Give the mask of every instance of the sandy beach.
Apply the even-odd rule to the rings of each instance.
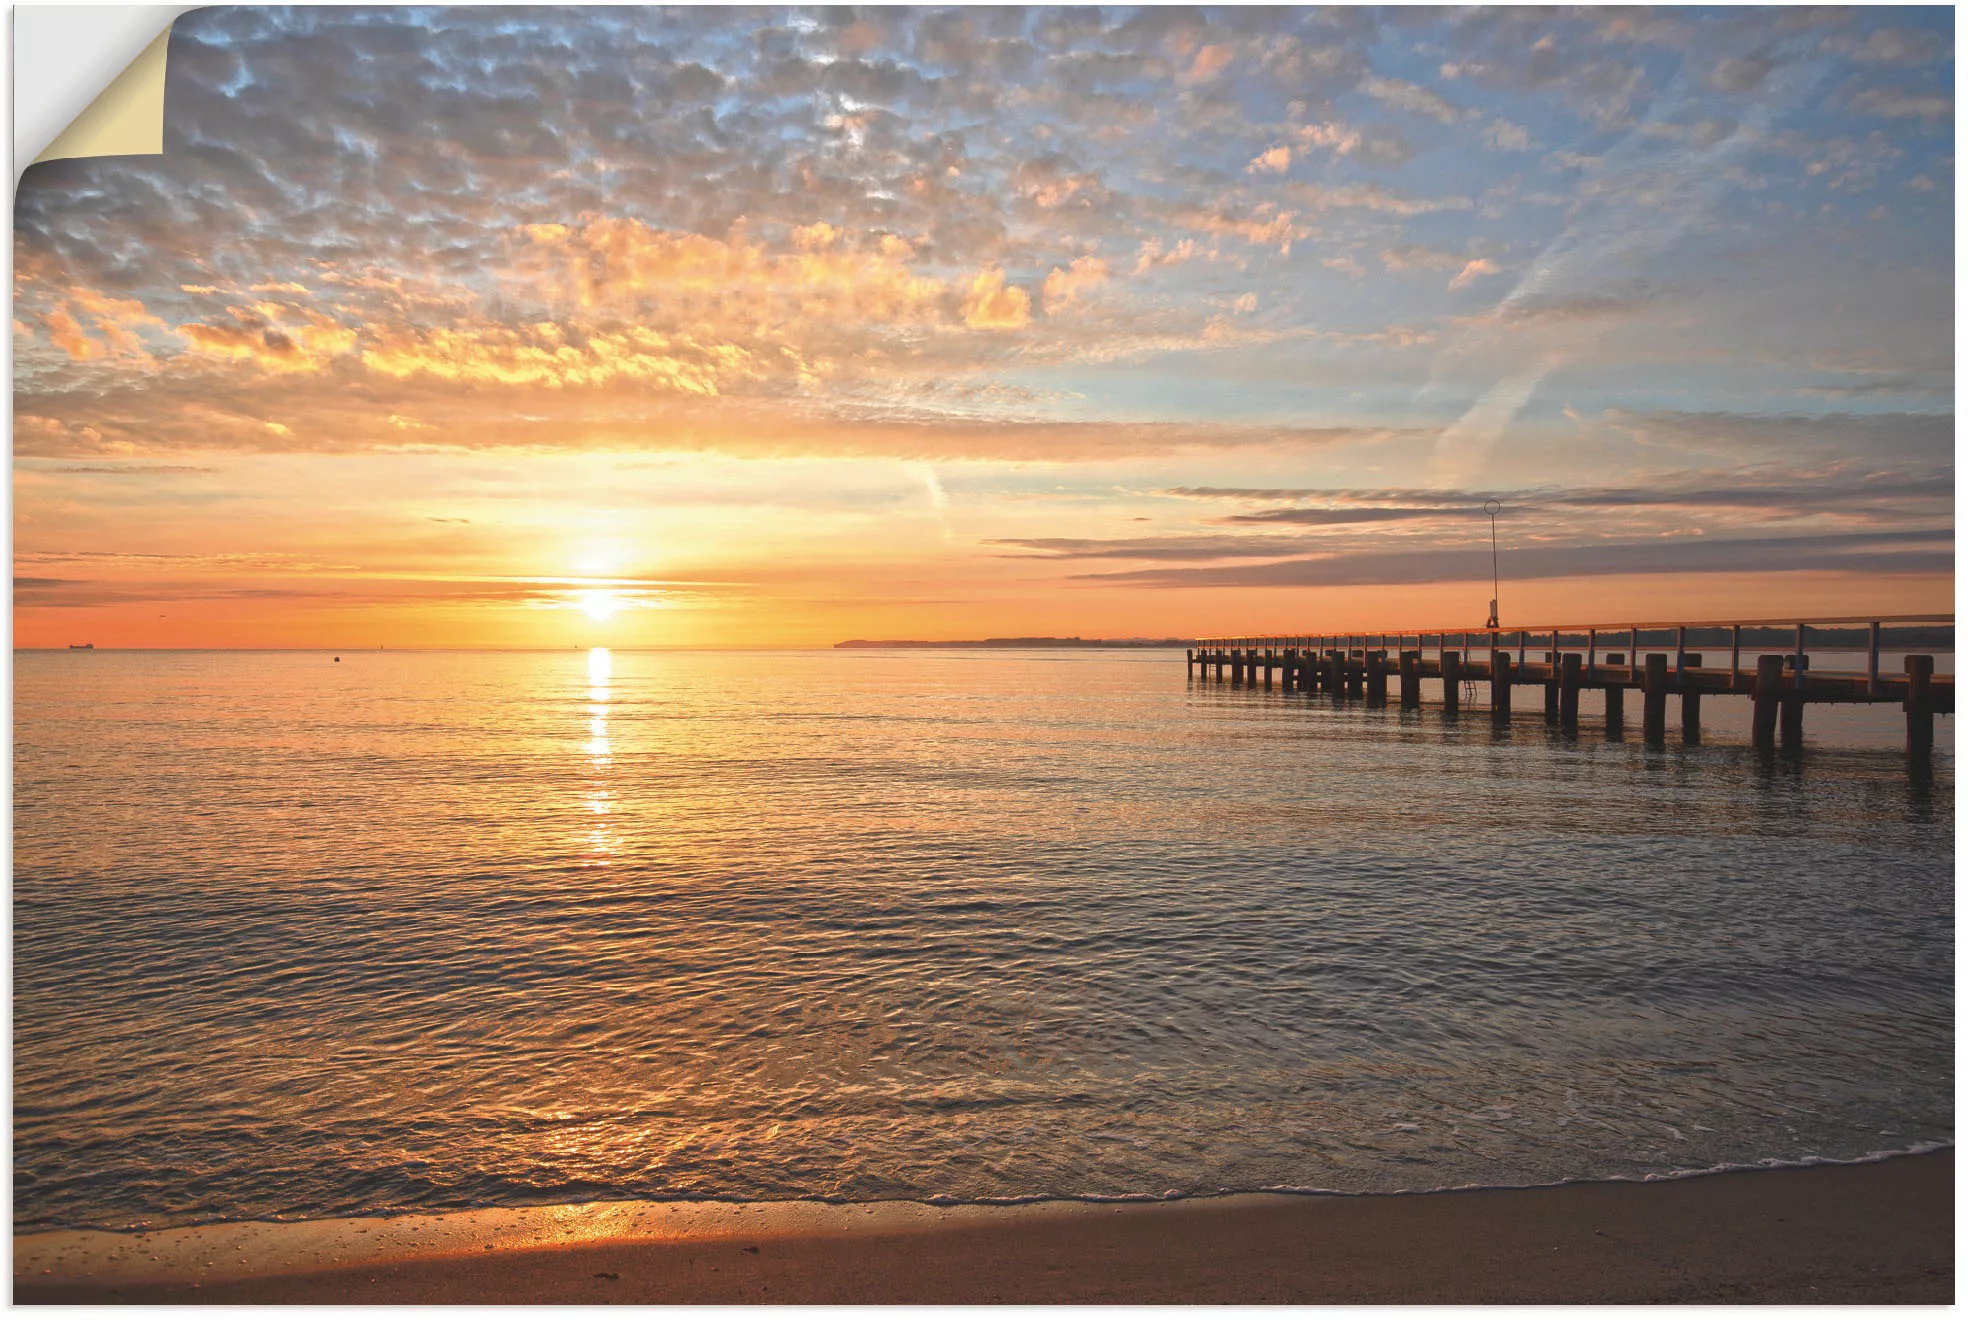
[[[1947,1151],[1868,1164],[1731,1173],[1664,1181],[1363,1197],[1250,1195],[1150,1204],[1046,1203],[1020,1207],[622,1202],[381,1219],[225,1225],[134,1234],[59,1231],[15,1239],[16,1303],[1275,1303],[1950,1303],[1953,1299],[1953,1155]]]

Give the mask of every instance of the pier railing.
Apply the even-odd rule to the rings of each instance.
[[[1681,697],[1684,739],[1698,741],[1703,693],[1748,695],[1754,702],[1753,732],[1759,743],[1774,739],[1780,718],[1786,744],[1800,739],[1805,704],[1898,702],[1907,712],[1909,749],[1923,753],[1931,748],[1933,715],[1953,712],[1953,675],[1934,673],[1933,649],[1952,650],[1952,613],[1740,620],[1541,624],[1497,629],[1456,627],[1203,638],[1188,653],[1189,673],[1271,685],[1275,671],[1286,688],[1385,702],[1388,678],[1398,671],[1403,707],[1419,706],[1422,679],[1441,679],[1446,710],[1460,708],[1459,685],[1488,681],[1493,714],[1508,719],[1513,686],[1542,685],[1547,719],[1570,726],[1576,723],[1577,692],[1585,688],[1605,691],[1608,729],[1618,729],[1627,687],[1643,693],[1646,736],[1661,737],[1667,695]],[[1864,653],[1864,671],[1811,666],[1812,652]],[[1905,654],[1900,673],[1882,672],[1881,655],[1887,648]],[[1728,667],[1708,662],[1711,647],[1728,647]],[[1672,647],[1642,656],[1648,646]]]

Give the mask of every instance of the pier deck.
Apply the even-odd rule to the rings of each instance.
[[[1627,690],[1640,693],[1643,735],[1652,743],[1665,740],[1667,698],[1679,701],[1682,739],[1699,742],[1702,696],[1734,694],[1751,698],[1751,738],[1758,746],[1801,744],[1804,708],[1817,704],[1898,704],[1906,715],[1908,752],[1923,758],[1931,753],[1934,716],[1954,713],[1954,676],[1935,672],[1934,656],[1896,643],[1893,633],[1926,639],[1945,629],[1951,649],[1953,615],[1934,615],[1588,625],[1567,624],[1507,629],[1413,629],[1375,633],[1275,635],[1202,639],[1187,654],[1189,675],[1252,684],[1384,704],[1394,681],[1404,709],[1422,705],[1422,680],[1440,680],[1444,710],[1457,711],[1469,686],[1487,686],[1493,718],[1509,719],[1517,687],[1541,688],[1547,721],[1576,728],[1579,691],[1603,691],[1608,729],[1622,728]],[[1812,651],[1864,655],[1863,669],[1813,668]],[[1904,651],[1897,669],[1882,666],[1882,650]],[[1780,628],[1787,639],[1775,646],[1770,635]],[[1715,663],[1725,648],[1727,664]]]

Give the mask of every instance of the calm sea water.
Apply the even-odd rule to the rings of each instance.
[[[1499,732],[1482,713],[1459,720],[1186,681],[1180,653],[343,653],[18,653],[15,658],[15,1210],[17,1226],[169,1224],[631,1197],[855,1199],[1153,1195],[1280,1187],[1365,1191],[1635,1176],[1732,1164],[1862,1156],[1952,1138],[1953,757],[1947,729],[1931,775],[1908,774],[1896,711],[1811,710],[1802,758],[1760,757],[1745,746],[1747,703],[1710,698],[1705,746],[1657,748],[1547,731],[1535,709]]]

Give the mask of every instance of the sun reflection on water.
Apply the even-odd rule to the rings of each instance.
[[[606,865],[617,850],[617,841],[610,817],[613,803],[609,775],[612,764],[612,747],[609,731],[612,671],[612,656],[607,648],[592,648],[587,662],[588,702],[588,739],[584,748],[589,760],[589,779],[583,798],[590,820],[586,836],[587,865]]]

